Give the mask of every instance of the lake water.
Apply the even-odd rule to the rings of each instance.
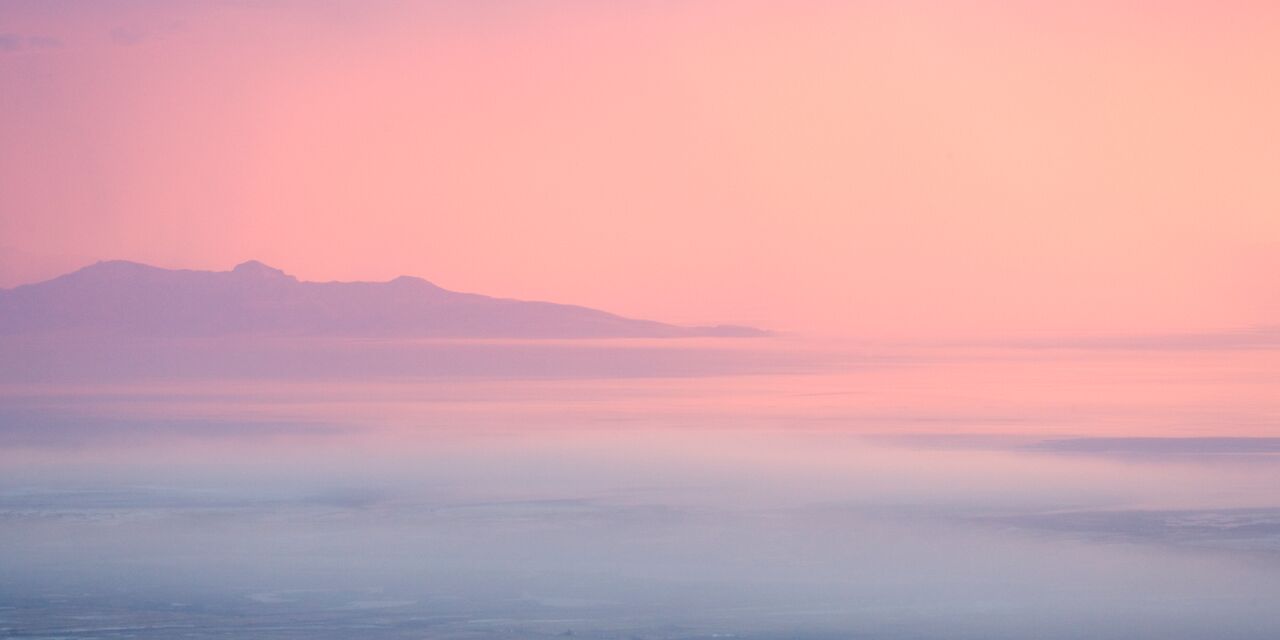
[[[1236,345],[1099,345],[1068,349],[1025,347],[825,347],[792,342],[765,347],[706,344],[353,344],[263,349],[214,345],[104,348],[61,359],[30,345],[10,346],[10,362],[0,369],[0,638],[1280,638],[1280,348]]]

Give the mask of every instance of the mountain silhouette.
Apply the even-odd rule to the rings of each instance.
[[[300,336],[395,338],[655,338],[710,336],[767,336],[767,331],[731,325],[688,327],[628,318],[581,306],[507,299],[449,291],[420,278],[403,276],[387,282],[305,282],[258,261],[249,261],[223,272],[165,269],[127,261],[104,261],[50,280],[0,291],[0,334],[118,335],[151,337]]]

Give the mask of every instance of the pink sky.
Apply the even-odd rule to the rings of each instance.
[[[1280,323],[1280,6],[1272,2],[589,2],[7,2],[0,14],[0,287],[46,278],[99,259],[124,258],[165,266],[222,270],[253,257],[307,279],[384,279],[412,273],[457,290],[576,303],[667,321],[749,323],[787,331],[876,337],[1088,333],[1161,333]]]

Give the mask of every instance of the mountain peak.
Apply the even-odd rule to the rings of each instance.
[[[160,269],[140,263],[124,260],[101,260],[59,278],[83,281],[114,280],[132,278],[164,271]]]
[[[157,270],[157,268],[149,265],[127,260],[101,260],[78,270],[81,272],[129,272],[150,271]]]
[[[257,260],[249,260],[235,266],[231,272],[243,276],[264,279],[282,279],[295,280],[295,278],[287,274],[282,270],[267,265]]]
[[[416,289],[426,291],[445,291],[444,289],[425,279],[413,276],[402,275],[387,283],[393,286],[408,289]]]

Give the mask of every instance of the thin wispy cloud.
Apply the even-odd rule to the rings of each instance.
[[[109,33],[112,42],[117,45],[128,46],[139,44],[147,40],[152,35],[150,31],[136,26],[120,26],[112,29]]]
[[[61,48],[65,45],[61,39],[45,35],[23,35],[15,33],[0,33],[0,53],[17,53],[25,51],[35,52]]]
[[[160,26],[150,26],[139,24],[126,24],[117,26],[111,29],[108,34],[111,41],[115,45],[127,47],[154,42],[168,37],[186,29],[186,22],[182,20],[175,20]]]

